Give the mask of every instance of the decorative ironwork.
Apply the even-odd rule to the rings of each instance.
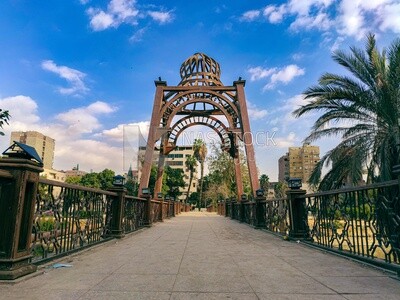
[[[380,260],[390,263],[400,264],[400,233],[399,198],[398,181],[392,181],[386,183],[350,189],[339,190],[316,194],[306,195],[306,206],[308,214],[307,220],[313,242],[321,246],[376,260]]]
[[[125,196],[125,202],[123,222],[123,227],[125,234],[136,230],[144,226],[146,215],[145,205],[147,200],[130,196]]]
[[[253,226],[254,224],[255,226],[255,222],[256,210],[255,212],[256,207],[256,203],[251,201],[244,204],[244,217],[245,215],[244,221],[248,224]]]
[[[34,221],[32,235],[32,243],[31,247],[34,261],[44,259],[74,250],[104,240],[109,232],[109,222],[111,217],[109,210],[113,193],[104,193],[93,189],[83,188],[79,189],[70,185],[42,179],[40,179],[36,200],[36,208],[34,214]]]
[[[289,224],[288,201],[285,197],[281,199],[267,199],[265,203],[265,214],[266,226],[267,230],[271,231],[278,234],[286,236],[289,235]]]

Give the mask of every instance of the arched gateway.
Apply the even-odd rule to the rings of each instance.
[[[176,86],[168,86],[166,82],[161,80],[155,81],[156,89],[149,133],[143,165],[139,191],[148,186],[155,143],[161,139],[160,156],[154,195],[161,191],[163,171],[165,156],[175,148],[178,137],[186,129],[195,125],[206,125],[215,131],[221,139],[223,149],[229,152],[234,159],[237,190],[238,197],[243,194],[243,188],[237,144],[239,139],[244,142],[253,196],[259,186],[253,145],[244,89],[245,81],[240,79],[234,82],[232,86],[224,86],[220,80],[220,66],[215,60],[202,53],[196,53],[185,61],[180,67],[181,82]]]

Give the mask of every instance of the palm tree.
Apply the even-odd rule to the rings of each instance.
[[[196,159],[200,162],[201,171],[200,178],[200,187],[199,200],[200,206],[202,202],[203,184],[204,164],[207,154],[207,149],[206,145],[204,141],[200,139],[195,139],[194,142],[193,146],[194,150],[194,155]]]
[[[259,179],[260,187],[262,189],[267,193],[268,193],[269,180],[269,176],[265,174],[262,174]]]
[[[349,53],[338,50],[333,53],[333,59],[347,70],[352,76],[339,75],[328,73],[323,74],[319,80],[319,84],[308,88],[304,93],[306,99],[310,100],[308,104],[302,106],[293,112],[296,118],[311,112],[322,112],[321,116],[315,121],[310,135],[305,139],[308,143],[323,137],[335,136],[341,136],[342,140],[337,146],[325,154],[314,170],[310,179],[310,184],[318,184],[320,180],[322,166],[332,163],[332,168],[324,177],[319,185],[319,189],[339,188],[344,180],[349,180],[354,184],[360,180],[363,166],[368,170],[368,181],[384,181],[394,179],[391,170],[394,165],[399,163],[399,141],[400,53],[400,38],[393,41],[389,48],[380,52],[377,48],[374,34],[367,34],[365,49],[351,47]]]
[[[194,173],[197,167],[197,161],[195,157],[191,155],[188,155],[186,158],[185,165],[186,167],[189,171],[189,183],[185,201],[186,204],[188,201],[189,196],[192,182]]]

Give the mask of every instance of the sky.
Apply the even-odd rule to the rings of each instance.
[[[123,174],[130,166],[127,145],[134,144],[135,128],[140,128],[142,135],[146,137],[151,114],[155,90],[154,81],[160,77],[170,85],[176,85],[180,82],[179,70],[181,63],[196,52],[202,52],[218,61],[222,70],[221,81],[228,86],[240,77],[246,80],[245,90],[253,134],[259,137],[255,142],[256,161],[259,171],[268,175],[271,180],[278,180],[278,158],[285,154],[290,146],[300,146],[310,130],[316,115],[295,119],[291,113],[298,106],[306,103],[302,96],[303,90],[317,83],[319,77],[326,72],[345,74],[344,70],[333,62],[330,54],[337,49],[348,51],[350,46],[363,47],[367,32],[375,33],[380,48],[388,46],[400,34],[400,0],[313,0],[259,1],[215,0],[203,1],[85,0],[55,1],[5,0],[0,2],[0,108],[9,110],[11,115],[10,124],[4,127],[5,136],[0,136],[0,151],[9,147],[11,131],[32,130],[40,131],[56,140],[54,169],[67,170],[79,164],[81,170],[98,172],[107,168]],[[337,144],[338,138],[318,140],[314,144],[320,146],[322,154]]]

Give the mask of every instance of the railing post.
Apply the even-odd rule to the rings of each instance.
[[[229,217],[229,208],[230,202],[229,204],[229,199],[228,199],[224,201],[225,209],[225,217]]]
[[[12,280],[25,275],[35,272],[37,268],[35,265],[30,264],[31,254],[32,232],[34,214],[36,201],[35,202],[38,189],[39,173],[43,171],[41,165],[31,160],[19,158],[2,158],[0,161],[0,169],[3,170],[0,182],[0,280]]]
[[[255,228],[258,229],[266,228],[266,203],[266,197],[264,196],[260,196],[256,197],[256,214],[255,218],[256,218],[255,224]]]
[[[126,193],[127,191],[125,187],[121,186],[115,186],[107,190],[111,192],[117,193],[117,195],[113,200],[111,206],[111,210],[112,216],[110,225],[111,235],[112,236],[116,238],[120,238],[124,237],[124,233],[123,222],[125,207],[125,199]]]
[[[146,213],[146,217],[144,222],[144,226],[149,227],[151,227],[153,222],[152,213],[153,215],[152,203],[151,199],[151,195],[149,194],[145,195],[141,195],[141,197],[146,199],[145,209]]]
[[[307,191],[300,189],[291,189],[286,192],[288,199],[289,214],[290,224],[289,236],[293,238],[309,238],[309,229],[307,219],[307,212],[305,206],[305,198],[298,198],[301,196],[305,195]]]
[[[238,221],[242,222],[245,222],[246,220],[246,208],[245,206],[247,202],[248,204],[248,200],[246,199],[247,200],[242,200],[239,202],[240,216],[240,220]]]
[[[230,218],[233,219],[235,218],[235,205],[233,205],[237,202],[235,201],[237,200],[231,199],[231,213]]]

